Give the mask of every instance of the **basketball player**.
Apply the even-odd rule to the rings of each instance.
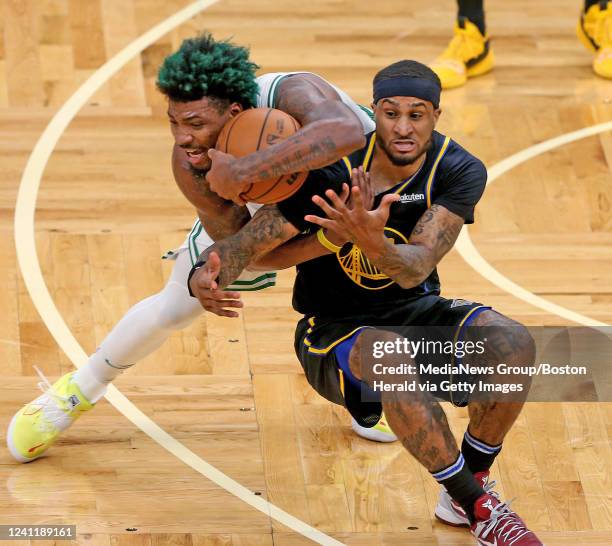
[[[432,63],[431,67],[441,79],[442,87],[448,89],[464,85],[468,78],[488,73],[494,67],[494,57],[486,31],[484,5],[484,0],[457,0],[458,15],[454,30],[454,36],[446,50]],[[608,0],[584,0],[583,9],[576,28],[578,38],[585,47],[596,54],[592,66],[595,73],[604,78],[612,79],[612,2]]]
[[[309,174],[309,179],[292,198],[257,212],[249,223],[232,237],[218,242],[204,252],[190,274],[189,289],[197,297],[201,290],[227,286],[249,261],[267,254],[277,267],[308,259],[298,265],[293,298],[294,308],[305,316],[296,326],[295,349],[310,384],[325,398],[346,408],[364,427],[376,422],[383,409],[392,428],[407,449],[443,487],[435,513],[445,524],[469,526],[479,545],[534,546],[542,543],[506,503],[501,502],[489,482],[489,469],[502,448],[502,442],[521,410],[526,393],[515,398],[490,399],[470,394],[476,378],[462,375],[421,373],[417,377],[418,384],[451,385],[435,395],[469,409],[469,424],[459,450],[440,404],[431,392],[419,389],[402,395],[372,390],[374,375],[371,349],[377,342],[394,344],[418,326],[429,327],[425,334],[438,341],[475,341],[474,327],[489,328],[492,339],[486,342],[486,361],[526,365],[534,361],[534,342],[525,327],[479,303],[441,298],[436,265],[454,244],[464,223],[473,223],[475,206],[486,187],[486,170],[481,162],[452,140],[434,130],[439,114],[440,80],[431,69],[414,61],[401,61],[381,70],[374,79],[374,107],[376,131],[367,135],[367,146],[349,155],[347,160]],[[376,195],[372,211],[363,205],[360,189],[353,186],[350,206],[338,194],[352,181],[364,179],[367,172]],[[335,231],[351,241],[341,247],[330,243],[323,230],[278,246],[298,233],[318,227]],[[328,255],[310,259],[317,240],[329,248]]]
[[[206,309],[221,316],[238,316],[231,308],[241,307],[238,291],[261,289],[275,284],[275,273],[246,273],[225,291],[213,291],[201,299],[202,305],[188,294],[186,287],[187,276],[198,255],[215,241],[233,234],[246,222],[257,207],[249,205],[249,209],[221,198],[210,187],[206,176],[212,174],[210,154],[223,124],[246,108],[271,106],[284,110],[300,122],[302,129],[286,140],[265,150],[236,161],[228,169],[228,156],[219,152],[213,178],[225,194],[236,198],[240,190],[240,173],[247,172],[253,181],[263,177],[265,169],[273,169],[278,175],[311,169],[332,163],[347,153],[363,145],[365,133],[370,132],[374,126],[370,115],[343,92],[316,75],[308,73],[269,73],[255,78],[256,65],[250,61],[248,49],[223,41],[215,41],[211,35],[205,34],[197,38],[185,40],[177,52],[167,57],[159,71],[157,86],[168,99],[168,117],[175,143],[172,154],[172,165],[175,181],[188,200],[195,206],[199,217],[183,245],[167,256],[176,260],[171,277],[162,291],[134,305],[103,341],[98,349],[79,370],[65,375],[31,403],[26,405],[12,419],[7,435],[7,443],[12,454],[18,461],[29,462],[41,456],[80,415],[89,410],[104,394],[108,385],[121,373],[158,348],[173,331],[186,327]],[[365,429],[354,423],[355,430],[373,440],[392,441],[396,439],[383,419],[375,429]]]

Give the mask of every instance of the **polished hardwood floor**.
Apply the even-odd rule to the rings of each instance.
[[[222,0],[157,41],[115,75],[88,102],[61,137],[44,171],[35,217],[38,255],[46,282],[60,312],[85,351],[91,352],[130,305],[162,288],[172,266],[158,259],[164,251],[181,243],[195,215],[173,183],[170,167],[171,136],[164,118],[166,105],[153,84],[158,63],[185,38],[203,29],[248,45],[262,71],[316,71],[367,105],[372,75],[381,67],[402,57],[430,62],[450,38],[455,8],[453,0],[358,2],[354,0],[270,1]],[[246,308],[240,320],[203,316],[115,383],[142,411],[203,459],[288,512],[351,546],[473,544],[467,531],[446,528],[431,517],[437,496],[437,485],[399,445],[376,445],[353,435],[346,411],[325,402],[307,384],[291,347],[297,314],[290,309],[293,271],[283,271],[276,288],[245,295]],[[227,493],[166,451],[104,401],[74,426],[44,460],[25,466],[14,464],[5,446],[0,446],[0,524],[76,523],[81,545],[294,546],[313,543]],[[0,310],[0,429],[5,430],[15,410],[37,394],[34,364],[52,379],[73,368],[35,310],[17,267],[12,222],[20,176],[36,141],[55,112],[87,77],[133,39],[188,4],[182,0],[3,0],[0,13]],[[470,233],[480,253],[499,271],[534,294],[604,323],[612,323],[612,135],[607,132],[556,148],[509,171],[487,190]],[[529,146],[612,118],[612,84],[593,75],[590,55],[577,41],[574,30],[580,8],[578,0],[487,1],[489,27],[497,60],[495,71],[443,96],[439,128],[491,165]],[[612,538],[611,457],[612,408],[610,404],[529,404],[510,433],[493,473],[501,492],[548,545],[607,545]],[[492,284],[452,251],[439,267],[446,295],[481,301],[528,325],[571,324],[566,320],[530,305]],[[466,411],[446,406],[452,428],[459,438],[467,422]]]

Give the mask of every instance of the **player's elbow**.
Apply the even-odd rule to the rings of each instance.
[[[417,287],[420,285],[428,278],[429,274],[414,272],[412,272],[408,275],[404,276],[396,281],[402,289],[412,289]]]
[[[332,138],[336,145],[337,149],[342,155],[346,155],[365,146],[366,142],[363,125],[357,116],[345,105],[336,101],[328,101],[326,107],[321,109],[317,112],[311,115],[317,119],[314,120],[322,134]]]
[[[404,289],[412,289],[417,287],[423,283],[431,274],[435,268],[436,263],[431,258],[428,254],[421,256],[414,256],[411,262],[410,267],[406,269],[405,274],[395,281]]]
[[[351,112],[350,115],[344,116],[338,119],[334,124],[338,131],[343,135],[345,140],[344,144],[347,150],[344,154],[347,154],[362,148],[366,145],[366,140],[361,123]]]

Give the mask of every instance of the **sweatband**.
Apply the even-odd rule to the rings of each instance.
[[[336,245],[330,241],[326,236],[324,232],[323,227],[317,231],[317,238],[320,244],[324,247],[332,252],[332,253],[337,254],[339,253],[342,247]]]
[[[380,80],[374,84],[374,103],[376,103],[381,99],[395,96],[416,97],[431,102],[436,110],[439,107],[440,95],[441,90],[437,85],[429,80],[423,78],[402,76],[394,78]]]

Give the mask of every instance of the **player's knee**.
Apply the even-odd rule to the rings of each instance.
[[[535,360],[536,348],[534,339],[528,329],[523,325],[519,323],[515,323],[513,327],[515,333],[517,345],[517,351],[520,352],[520,360],[528,363],[533,363]]]
[[[392,357],[385,349],[389,343],[394,347],[399,336],[392,332],[368,328],[363,330],[357,338],[353,346],[349,355],[349,366],[353,375],[357,378],[370,384],[375,377],[374,368],[375,364],[383,362]]]
[[[354,377],[360,380],[364,379],[363,378],[362,369],[362,363],[361,354],[363,343],[363,333],[358,335],[350,351],[348,361],[350,370]]]
[[[529,330],[522,324],[494,311],[487,310],[483,312],[474,320],[473,325],[477,336],[481,338],[487,338],[488,345],[495,347],[497,352],[511,360],[516,360],[527,364],[534,361],[536,352],[535,342]],[[478,327],[484,327],[480,330]]]

